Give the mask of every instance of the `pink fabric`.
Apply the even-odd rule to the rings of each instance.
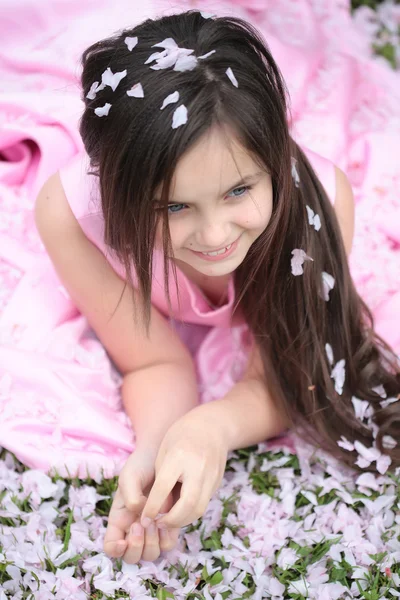
[[[99,341],[95,339],[84,316],[80,314],[60,282],[34,228],[32,209],[36,194],[49,175],[61,168],[71,206],[87,197],[83,187],[76,196],[68,186],[78,183],[78,179],[65,177],[83,150],[77,127],[82,108],[77,79],[79,54],[94,40],[151,16],[196,6],[207,12],[238,15],[253,21],[264,34],[283,73],[291,95],[292,132],[301,145],[331,161],[316,167],[332,200],[334,187],[332,162],[348,173],[356,196],[356,232],[350,264],[357,288],[374,312],[378,331],[399,351],[400,267],[400,151],[400,77],[381,60],[372,58],[366,38],[353,26],[347,5],[340,0],[287,3],[272,0],[264,10],[264,2],[188,1],[171,3],[160,0],[133,5],[129,0],[121,0],[116,7],[105,0],[60,0],[55,11],[49,0],[34,4],[25,0],[3,0],[0,72],[4,84],[0,96],[0,415],[0,445],[13,451],[26,465],[46,470],[56,466],[61,475],[98,476],[101,469],[107,478],[119,472],[129,453],[135,449],[134,432],[122,407],[119,391],[120,378]],[[220,396],[239,378],[246,360],[246,327],[239,323],[232,330],[226,326],[233,299],[233,287],[226,306],[212,312],[181,273],[180,278],[184,310],[180,316],[189,326],[174,319],[172,323],[197,357],[200,393],[204,403]],[[101,235],[101,221],[93,214],[84,219],[89,237]],[[155,282],[154,304],[162,309],[162,295]]]

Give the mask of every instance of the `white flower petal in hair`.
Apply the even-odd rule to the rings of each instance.
[[[197,65],[198,62],[196,57],[191,55],[181,55],[183,56],[179,56],[176,62],[174,67],[174,71],[176,71],[180,72],[193,70]]]
[[[180,96],[178,91],[174,91],[176,92],[172,93],[165,98],[161,107],[160,106],[160,110],[163,110],[169,104],[178,102]]]
[[[138,84],[133,85],[131,89],[126,91],[126,94],[131,97],[142,98],[144,98],[144,92],[141,83],[136,83]]]
[[[349,441],[345,436],[341,435],[341,440],[337,441],[337,445],[344,449],[349,451],[353,451],[354,449],[354,444]]]
[[[332,370],[331,374],[331,378],[335,380],[335,389],[338,394],[341,395],[343,391],[343,387],[345,379],[345,359],[340,359],[336,364]]]
[[[96,115],[100,117],[105,116],[107,116],[112,105],[110,103],[106,103],[105,105],[101,107],[97,107],[94,111]]]
[[[393,397],[380,401],[380,404],[382,408],[385,408],[391,404],[395,402],[398,402],[400,398],[398,397]]]
[[[309,257],[302,249],[294,249],[292,252],[293,257],[291,260],[291,271],[293,275],[297,276],[303,274],[303,270],[302,265],[307,260],[313,261],[313,258]]]
[[[157,63],[149,68],[156,70],[164,69],[176,65],[178,60],[193,54],[194,50],[192,49],[179,48],[175,41],[171,38],[167,38],[161,42],[152,46],[153,47],[162,47],[165,49],[161,52],[153,53],[143,64],[147,64],[155,60]],[[184,71],[185,70],[191,70],[196,66],[197,62],[196,56],[189,61],[181,61],[176,70]]]
[[[212,18],[216,16],[217,15],[201,11],[200,12],[201,16],[205,19],[207,19]]]
[[[332,347],[329,343],[326,343],[325,345],[325,349],[329,363],[332,365],[334,364],[334,359]]]
[[[366,419],[373,416],[374,413],[371,405],[368,401],[362,400],[354,396],[352,398],[352,402],[354,409],[356,417],[360,420]]]
[[[319,231],[321,227],[321,221],[319,215],[315,213],[314,212],[307,204],[306,207],[308,215],[309,224],[313,226],[314,226],[315,230]]]
[[[205,59],[212,55],[212,54],[216,52],[216,50],[211,50],[211,51],[201,56],[196,57],[199,59]]]
[[[152,45],[152,47],[160,47],[166,49],[178,49],[178,46],[173,38],[167,38],[162,41],[162,42]]]
[[[105,88],[105,84],[101,83],[101,84],[97,81],[93,83],[87,95],[85,96],[89,99],[95,99],[97,92],[100,91]]]
[[[128,37],[125,37],[124,41],[127,46],[129,51],[133,51],[131,50],[137,45],[138,41],[138,37],[132,37],[126,36]]]
[[[109,66],[103,73],[102,76],[102,82],[104,85],[108,85],[115,91],[120,82],[127,74],[127,70],[125,69],[126,70],[120,72],[112,73],[112,72]]]
[[[329,301],[329,293],[334,287],[335,283],[335,279],[331,275],[324,271],[322,273],[322,290],[321,296],[323,300],[328,301]]]
[[[383,385],[380,385],[373,388],[372,387],[372,391],[373,391],[379,395],[380,397],[385,398],[387,397],[387,395]]]
[[[392,436],[388,435],[384,435],[382,438],[382,444],[384,448],[391,449],[395,448],[397,446],[397,442]]]
[[[174,111],[173,115],[172,128],[175,129],[182,125],[184,125],[187,121],[187,109],[185,105],[181,105]]]
[[[236,78],[230,66],[226,71],[226,73],[228,77],[234,86],[238,88],[238,83]]]
[[[296,158],[292,157],[291,158],[291,174],[294,181],[295,187],[299,188],[300,180],[299,175],[297,169],[297,162]]]

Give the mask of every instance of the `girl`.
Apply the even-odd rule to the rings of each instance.
[[[45,246],[66,288],[101,340],[123,377],[122,399],[136,434],[136,449],[121,470],[103,547],[110,556],[124,556],[124,561],[153,560],[175,545],[180,528],[201,517],[222,479],[228,452],[281,434],[288,426],[357,470],[368,466],[382,473],[399,465],[399,362],[392,349],[374,332],[372,314],[354,288],[347,261],[353,234],[353,197],[347,178],[335,165],[300,146],[290,137],[286,88],[279,70],[263,40],[252,26],[237,18],[215,18],[195,10],[146,22],[89,46],[82,55],[82,87],[85,106],[79,128],[86,152],[47,181],[36,202],[36,223]],[[211,398],[197,382],[206,371],[210,388],[215,374],[222,383]],[[212,329],[202,357],[196,352],[204,336],[204,324]]]

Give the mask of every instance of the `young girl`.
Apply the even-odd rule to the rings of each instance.
[[[356,469],[370,467],[382,473],[399,465],[399,362],[392,349],[374,332],[372,315],[352,283],[347,260],[353,237],[354,199],[346,176],[332,163],[297,144],[290,135],[286,85],[267,47],[253,27],[238,18],[215,18],[196,10],[148,21],[90,46],[82,55],[82,85],[85,108],[79,127],[86,151],[46,182],[36,202],[36,224],[62,281],[123,375],[122,399],[136,434],[136,448],[121,471],[103,547],[110,556],[124,556],[124,561],[153,560],[176,544],[179,528],[201,517],[223,478],[228,451],[278,436],[289,427]]]

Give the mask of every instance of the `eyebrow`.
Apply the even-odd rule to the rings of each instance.
[[[255,181],[257,179],[262,175],[267,172],[260,170],[255,173],[247,175],[233,185],[228,188],[222,195],[225,195],[236,188]],[[184,204],[190,206],[196,203],[183,202],[179,202],[171,199],[168,203],[169,205],[174,204]],[[156,202],[160,202],[160,200],[156,199]]]

